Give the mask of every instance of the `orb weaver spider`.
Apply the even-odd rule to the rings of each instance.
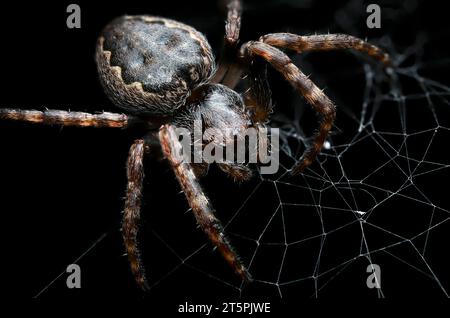
[[[200,32],[185,24],[165,18],[144,15],[119,17],[105,27],[97,41],[96,58],[100,81],[108,97],[123,113],[107,113],[95,114],[57,110],[36,110],[0,109],[0,119],[36,123],[83,127],[129,128],[138,125],[144,130],[143,137],[135,141],[130,149],[127,162],[127,175],[128,181],[122,227],[123,236],[132,272],[138,285],[144,289],[148,287],[144,268],[141,260],[137,237],[141,206],[144,175],[143,160],[146,152],[152,152],[155,139],[170,163],[198,223],[209,239],[217,248],[225,260],[244,281],[251,281],[251,276],[229,241],[220,222],[215,216],[213,207],[203,191],[198,179],[207,172],[208,164],[192,164],[177,157],[181,147],[175,128],[180,126],[193,130],[193,119],[200,118],[204,124],[205,128],[230,129],[235,132],[224,143],[231,146],[235,137],[249,127],[261,128],[268,124],[273,108],[270,89],[267,79],[267,63],[279,72],[320,116],[321,120],[312,145],[291,169],[292,174],[300,173],[313,162],[319,153],[332,127],[336,116],[335,105],[291,60],[281,49],[298,53],[344,49],[351,49],[364,53],[387,66],[391,67],[389,56],[379,48],[353,36],[337,34],[303,36],[287,33],[276,33],[264,35],[257,41],[250,41],[239,45],[242,7],[240,0],[230,0],[227,5],[228,12],[225,28],[224,44],[218,67],[208,41]],[[234,162],[217,163],[220,169],[237,181],[247,181],[253,174],[246,164]],[[246,84],[249,89],[242,95],[234,91],[244,72],[248,74]]]

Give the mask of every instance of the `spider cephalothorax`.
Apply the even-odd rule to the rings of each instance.
[[[321,117],[313,143],[290,171],[295,175],[310,165],[319,153],[335,119],[335,106],[329,99],[290,59],[280,48],[298,53],[338,49],[353,49],[364,53],[388,66],[390,65],[388,55],[375,46],[352,36],[336,34],[305,36],[286,33],[276,33],[263,36],[257,41],[251,41],[238,46],[239,32],[241,24],[241,5],[239,0],[231,0],[228,4],[225,41],[217,70],[211,48],[204,36],[193,28],[177,21],[151,16],[126,16],[113,20],[103,31],[99,38],[96,53],[96,60],[101,82],[108,97],[124,114],[107,113],[97,114],[51,110],[42,111],[10,109],[0,109],[0,118],[38,123],[59,124],[67,126],[125,128],[139,123],[139,128],[144,130],[142,139],[136,140],[130,149],[127,165],[128,182],[122,229],[126,248],[132,271],[138,284],[144,288],[146,284],[145,271],[140,259],[137,241],[143,182],[143,159],[147,148],[151,154],[155,139],[171,165],[199,225],[237,274],[245,281],[251,280],[250,274],[231,246],[209,200],[205,195],[197,178],[207,172],[208,162],[192,163],[178,154],[183,150],[175,128],[183,128],[194,132],[199,124],[203,132],[202,147],[212,144],[229,146],[244,135],[247,128],[252,127],[259,129],[267,124],[274,109],[266,76],[266,62],[281,74]],[[253,174],[245,163],[232,161],[217,161],[218,167],[237,181],[247,180]],[[242,72],[248,74],[245,93],[241,95],[233,89],[241,79]],[[206,132],[210,127],[222,133],[222,139]]]

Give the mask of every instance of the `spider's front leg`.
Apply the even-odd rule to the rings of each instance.
[[[363,53],[374,59],[383,63],[387,67],[392,66],[390,58],[388,54],[378,47],[356,37],[344,34],[328,34],[304,36],[288,33],[275,33],[262,36],[259,40],[265,43],[276,47],[289,49],[298,53],[320,51],[324,51],[350,49]]]
[[[243,59],[251,60],[255,57],[260,57],[273,66],[277,71],[281,73],[284,77],[306,100],[322,117],[318,131],[315,135],[314,144],[308,149],[307,149],[302,157],[294,166],[291,170],[292,174],[297,174],[303,171],[306,167],[310,165],[320,152],[323,144],[331,129],[336,115],[335,106],[331,100],[303,73],[295,66],[287,55],[278,49],[262,42],[251,41],[244,44],[241,49],[241,54]]]
[[[165,125],[160,130],[159,135],[161,146],[166,157],[169,161],[172,167],[190,206],[199,225],[211,241],[218,249],[224,258],[240,277],[246,281],[250,281],[251,277],[247,270],[232,247],[229,241],[225,235],[224,230],[220,222],[214,214],[214,209],[203,191],[197,178],[196,177],[191,165],[182,158],[182,146],[178,139],[174,127],[170,125]]]
[[[47,110],[43,111],[14,109],[5,108],[0,110],[0,120],[8,120],[17,121],[40,124],[69,126],[86,127],[98,127],[119,128],[123,128],[127,127],[129,119],[127,115],[105,112],[98,114],[93,114],[81,112],[74,112],[59,110]]]
[[[137,283],[143,290],[148,289],[144,268],[141,261],[137,240],[137,236],[139,224],[144,174],[143,162],[145,146],[144,144],[144,140],[138,139],[133,144],[130,149],[127,164],[127,177],[128,181],[127,185],[125,206],[123,216],[122,233],[131,269]]]

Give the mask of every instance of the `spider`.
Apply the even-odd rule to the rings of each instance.
[[[126,169],[128,179],[122,225],[122,234],[132,273],[138,285],[144,289],[148,288],[144,267],[141,260],[137,238],[144,176],[143,160],[147,152],[154,152],[159,146],[170,164],[200,227],[222,255],[225,260],[244,281],[252,281],[251,276],[229,241],[220,222],[215,216],[213,207],[202,189],[198,179],[208,171],[207,163],[192,164],[178,157],[181,147],[175,128],[180,126],[193,130],[193,120],[201,118],[204,128],[233,129],[236,138],[247,127],[265,127],[273,110],[270,88],[267,79],[267,64],[279,72],[320,116],[321,120],[312,145],[291,169],[291,174],[299,174],[312,163],[319,153],[333,125],[336,115],[334,103],[296,66],[282,49],[297,53],[343,49],[351,49],[364,53],[390,68],[390,57],[377,47],[353,36],[337,34],[303,36],[287,33],[276,33],[264,35],[257,41],[250,41],[239,45],[242,7],[240,0],[230,0],[227,4],[224,44],[217,67],[210,45],[204,36],[192,27],[170,19],[145,15],[119,17],[106,26],[98,39],[96,50],[96,60],[100,81],[106,94],[115,106],[123,112],[94,114],[56,110],[40,110],[0,109],[0,119],[47,124],[57,124],[65,126],[125,128],[138,126],[144,130],[143,137],[134,141],[129,151]],[[220,169],[237,181],[247,181],[252,175],[252,171],[245,163],[231,162],[217,163]],[[247,89],[242,95],[233,90],[245,74]]]

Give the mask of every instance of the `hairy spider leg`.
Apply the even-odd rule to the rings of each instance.
[[[244,281],[251,281],[251,277],[249,273],[234,250],[225,234],[224,230],[220,222],[215,216],[213,207],[204,193],[191,165],[180,158],[182,146],[180,142],[173,126],[169,125],[165,125],[160,128],[159,136],[163,152],[170,163],[192,210],[199,226],[203,230],[210,240],[217,248],[227,262]]]
[[[381,62],[387,67],[393,66],[388,54],[376,46],[353,36],[342,34],[331,34],[321,35],[301,36],[289,33],[274,33],[261,36],[260,41],[270,45],[295,51],[296,53],[350,49],[363,53],[376,60]],[[273,107],[270,97],[270,88],[267,82],[267,76],[265,66],[255,59],[252,63],[246,62],[250,65],[248,74],[249,88],[245,95],[246,100],[246,104],[252,111],[254,121],[264,123],[268,121]]]
[[[356,51],[365,54],[371,58],[382,63],[386,69],[393,67],[392,62],[388,54],[378,47],[356,37],[344,34],[330,34],[303,36],[289,33],[273,33],[265,35],[260,38],[261,41],[272,46],[292,50],[297,53],[321,51],[341,50],[348,49]],[[304,157],[304,161],[293,168],[293,172],[296,173],[300,172],[310,164],[320,151],[320,148],[316,155],[311,149]],[[318,147],[317,138],[314,147]]]
[[[262,36],[259,40],[265,43],[276,47],[289,49],[298,53],[320,51],[324,51],[350,49],[363,53],[376,60],[381,62],[388,67],[393,65],[388,54],[378,47],[356,37],[344,34],[329,34],[304,36],[288,33],[274,33]]]
[[[127,163],[127,184],[125,205],[123,214],[122,233],[131,269],[137,283],[143,290],[147,290],[148,288],[144,267],[142,263],[138,246],[137,237],[139,227],[141,204],[143,187],[144,171],[143,162],[145,149],[143,139],[137,139],[130,148]]]
[[[291,169],[291,173],[295,175],[301,172],[312,163],[319,153],[325,140],[331,129],[335,119],[336,113],[335,106],[327,96],[303,73],[295,66],[287,55],[278,49],[262,42],[250,41],[243,45],[241,51],[244,58],[247,56],[252,57],[257,56],[262,58],[283,75],[286,80],[300,93],[322,118],[318,130],[315,135],[313,145],[306,150],[302,157]]]
[[[81,112],[74,112],[59,110],[47,110],[43,111],[14,109],[5,108],[0,110],[0,120],[8,120],[51,125],[56,125],[86,127],[126,128],[128,124],[128,116],[124,114],[120,114],[105,112],[98,114],[93,114]]]

